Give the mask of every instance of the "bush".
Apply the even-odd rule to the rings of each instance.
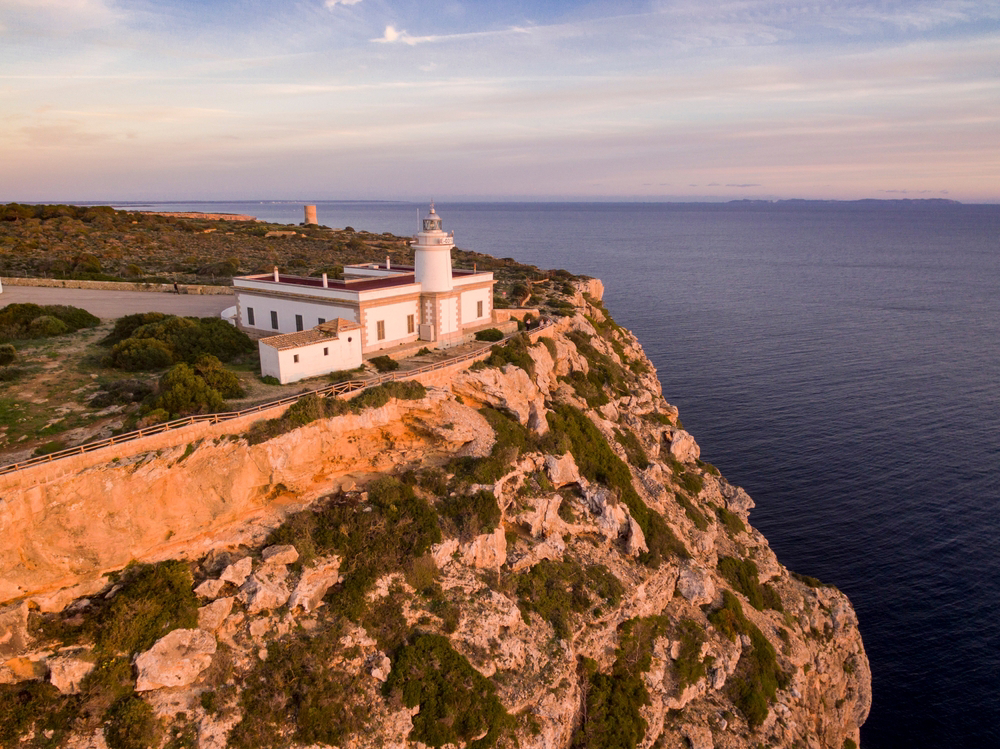
[[[121,698],[111,705],[105,716],[104,736],[109,749],[148,749],[156,744],[156,721],[151,707],[141,698],[133,694]]]
[[[16,340],[21,339],[53,336],[97,326],[100,322],[99,318],[79,308],[63,305],[38,305],[30,303],[8,305],[0,310],[0,339]]]
[[[37,733],[47,729],[51,730],[64,727],[57,724],[60,717],[55,711],[62,697],[56,688],[47,682],[25,681],[13,684],[0,684],[0,746],[9,747],[19,746],[21,737],[29,733],[33,729]]]
[[[103,385],[101,390],[91,399],[89,406],[96,408],[104,408],[114,405],[126,405],[140,402],[153,392],[153,387],[146,382],[136,379],[122,379]]]
[[[298,744],[341,745],[346,738],[363,730],[369,715],[368,707],[357,697],[362,693],[362,678],[330,665],[337,653],[339,631],[335,630],[329,632],[294,635],[283,641],[269,643],[266,661],[257,664],[247,679],[240,697],[243,717],[230,734],[229,745],[241,749],[253,749],[286,745],[285,726],[290,722],[294,728],[291,737]]]
[[[740,635],[747,635],[751,641],[751,647],[743,650],[736,672],[727,682],[725,689],[727,694],[745,716],[751,729],[761,725],[767,717],[769,704],[774,700],[778,688],[786,687],[790,678],[777,665],[776,652],[758,628],[745,617],[738,599],[731,592],[723,590],[723,606],[709,614],[709,622],[733,641]]]
[[[29,370],[27,368],[14,366],[4,366],[0,368],[0,382],[12,382],[16,381],[26,374]]]
[[[491,532],[498,527],[501,519],[501,512],[496,498],[491,491],[481,490],[469,496],[457,495],[444,498],[438,507],[441,516],[451,522],[455,529],[455,534],[463,541],[469,541],[478,535]]]
[[[432,634],[418,634],[395,654],[390,674],[385,686],[386,693],[397,693],[408,708],[420,707],[413,717],[413,727],[408,738],[435,747],[451,744],[463,745],[471,749],[485,749],[494,745],[499,737],[511,726],[511,719],[496,695],[493,684],[472,667],[464,656],[455,651],[446,637]]]
[[[503,332],[496,328],[489,328],[484,330],[478,331],[474,334],[477,341],[494,342],[501,341],[504,337]]]
[[[224,398],[240,398],[245,397],[246,393],[236,375],[223,367],[222,362],[212,354],[203,354],[193,364],[194,371],[199,376],[212,388],[216,390]]]
[[[398,370],[400,366],[399,362],[386,355],[382,355],[369,359],[369,363],[373,365],[379,373],[383,373]]]
[[[153,403],[153,408],[166,410],[174,417],[193,414],[215,413],[226,410],[226,403],[218,391],[213,388],[187,364],[181,363],[171,368],[160,380],[160,394]]]
[[[146,312],[127,315],[117,319],[111,332],[101,341],[102,345],[113,345],[131,337],[135,330],[144,325],[161,321],[170,316],[159,312]]]
[[[746,527],[740,516],[723,507],[716,508],[716,515],[727,530],[730,535],[735,535],[746,531]]]
[[[220,318],[203,318],[164,316],[154,313],[143,315],[133,315],[119,319],[115,329],[103,342],[113,344],[110,360],[113,366],[137,372],[140,368],[162,368],[170,363],[184,362],[192,365],[203,355],[210,354],[222,361],[231,361],[237,357],[257,351],[257,345],[245,334]],[[146,359],[142,355],[125,354],[134,346],[151,358],[149,363],[159,366],[144,366]],[[169,353],[171,359],[168,364],[160,363],[164,360],[163,349]],[[148,340],[154,343],[138,344],[138,340]],[[151,353],[154,348],[158,351],[155,355]]]
[[[17,359],[17,349],[11,344],[5,343],[0,345],[0,366],[4,366],[12,364]]]
[[[476,363],[470,369],[475,370],[487,368],[502,368],[508,364],[512,364],[521,368],[533,376],[535,371],[534,363],[528,352],[529,340],[525,334],[521,334],[512,338],[504,344],[494,345],[491,349],[491,353],[486,359]]]
[[[457,478],[461,481],[473,483],[493,483],[510,470],[512,463],[522,454],[537,447],[536,442],[531,432],[517,421],[500,411],[489,407],[485,407],[478,412],[489,422],[495,433],[495,440],[490,456],[483,458],[462,457],[451,460],[448,465],[448,470],[455,473]]]
[[[757,610],[768,608],[778,611],[784,611],[780,597],[775,589],[767,584],[760,585],[758,569],[755,563],[748,559],[744,560],[723,556],[718,559],[717,569],[734,588],[747,597],[748,602]]]
[[[353,398],[349,403],[350,409],[356,413],[371,408],[379,408],[389,403],[390,399],[413,400],[419,400],[426,397],[426,389],[419,381],[413,380],[411,381],[392,381],[366,389],[359,395]]]
[[[198,601],[192,590],[192,577],[186,563],[175,560],[153,564],[132,564],[123,571],[120,582],[122,587],[102,608],[95,621],[96,652],[103,657],[113,657],[123,653],[131,655],[148,649],[159,639],[174,629],[198,627]]]
[[[114,345],[108,360],[111,366],[120,369],[133,372],[140,371],[152,371],[168,367],[173,363],[174,359],[172,351],[166,343],[153,339],[135,339],[131,338]]]
[[[261,443],[322,418],[328,418],[346,413],[349,409],[348,403],[335,397],[323,398],[315,394],[309,394],[290,405],[283,415],[275,419],[260,421],[253,424],[246,434],[247,442],[252,445]]]
[[[528,613],[533,612],[552,625],[556,638],[567,639],[571,636],[570,626],[572,613],[584,613],[592,603],[590,592],[595,593],[610,605],[617,605],[624,591],[621,583],[604,565],[592,565],[585,569],[575,562],[542,560],[527,571],[517,576],[515,581],[519,605],[524,619],[528,622]]]

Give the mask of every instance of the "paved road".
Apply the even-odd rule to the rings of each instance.
[[[217,316],[223,309],[235,305],[235,297],[230,295],[192,295],[152,292],[115,291],[18,286],[5,285],[0,296],[0,307],[13,303],[64,304],[82,308],[103,319],[112,319],[133,313],[153,311],[189,316]]]

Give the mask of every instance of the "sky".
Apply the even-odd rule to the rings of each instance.
[[[825,0],[648,0],[519,0],[482,2],[386,0],[0,0],[0,201],[238,200],[242,199],[651,200],[946,198],[968,202],[1000,202],[1000,0]]]

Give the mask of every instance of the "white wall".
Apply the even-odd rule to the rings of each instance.
[[[366,332],[366,346],[365,351],[373,351],[417,339],[419,320],[418,299],[412,299],[408,301],[364,308],[364,312]],[[385,340],[378,340],[377,333],[377,324],[380,320],[385,321]],[[407,315],[414,315],[414,330],[411,334],[407,332]]]
[[[458,309],[459,297],[439,299],[438,337],[442,336],[459,330],[458,313]]]
[[[480,288],[461,292],[461,318],[463,327],[483,323],[489,321],[491,314],[492,290],[488,288]],[[483,315],[477,315],[477,302],[483,302]]]
[[[308,330],[316,326],[321,318],[329,322],[338,317],[359,323],[357,309],[352,307],[323,304],[300,300],[265,297],[241,292],[238,292],[239,320],[240,326],[275,333],[287,333],[296,331],[295,314],[301,314],[303,318],[303,329]],[[278,312],[279,327],[276,331],[271,324],[271,310]],[[247,308],[254,309],[254,325],[249,324]]]
[[[318,376],[345,369],[351,369],[361,366],[362,360],[360,331],[346,331],[352,335],[344,335],[291,349],[277,350],[261,341],[259,345],[261,356],[261,368],[262,376],[270,375],[275,377],[283,384],[297,381],[305,378]]]

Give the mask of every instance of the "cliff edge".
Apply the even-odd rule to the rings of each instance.
[[[69,471],[3,496],[0,518],[6,541],[0,559],[0,745],[91,747],[380,747],[393,746],[648,747],[852,747],[871,706],[871,677],[854,610],[839,590],[786,570],[748,519],[753,500],[701,460],[699,447],[662,395],[655,372],[633,335],[616,324],[599,301],[600,285],[577,283],[554,327],[495,346],[489,357],[434,388],[413,384],[348,408],[314,403],[291,431],[217,437]]]

